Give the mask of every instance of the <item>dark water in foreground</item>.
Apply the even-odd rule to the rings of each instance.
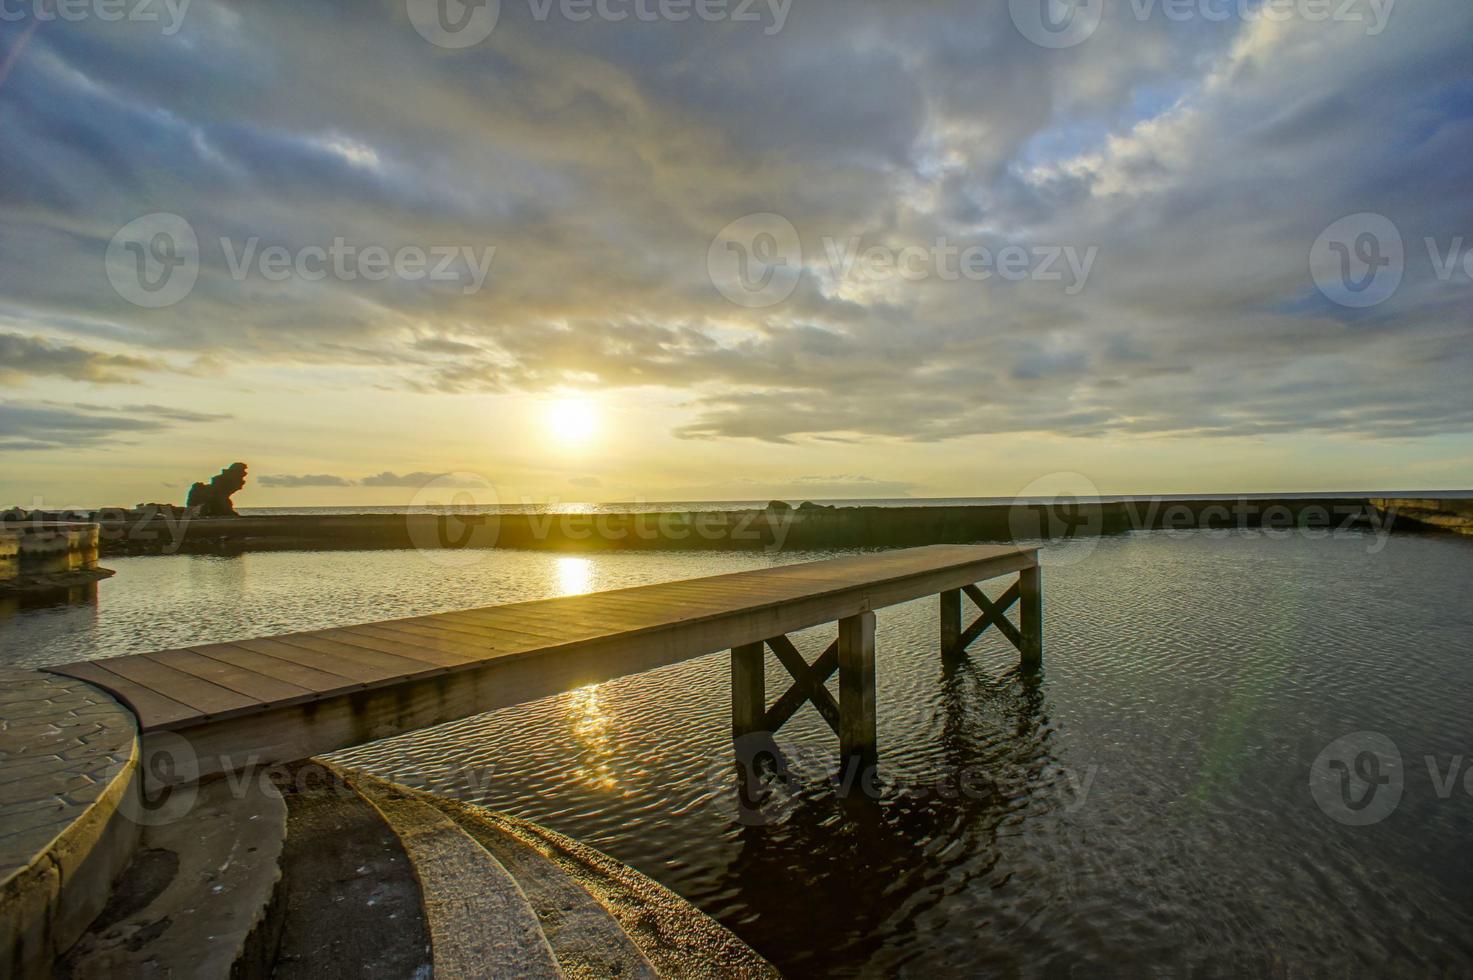
[[[879,613],[879,724],[884,791],[871,807],[839,800],[828,779],[835,742],[810,708],[780,733],[793,768],[760,813],[739,821],[730,768],[727,662],[715,656],[345,753],[345,760],[540,821],[599,847],[674,888],[735,930],[792,976],[1020,973],[1406,975],[1473,973],[1473,603],[1473,541],[1358,535],[1313,538],[1154,532],[1055,549],[1045,575],[1046,667],[1036,681],[1013,674],[1014,654],[989,634],[963,663],[947,668],[937,656],[934,598]],[[438,566],[414,551],[114,559],[97,604],[28,611],[0,618],[0,664],[50,662],[708,574],[819,555],[491,553],[471,568]],[[1347,763],[1373,742],[1363,731],[1386,736],[1402,764],[1363,772],[1388,779],[1371,797],[1351,781],[1347,807],[1334,780],[1311,792],[1311,769],[1328,742],[1350,735]],[[821,629],[797,638],[810,659],[827,640]],[[786,686],[769,660],[770,698]],[[1382,817],[1363,827],[1341,821]]]

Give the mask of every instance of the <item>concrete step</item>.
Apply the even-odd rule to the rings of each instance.
[[[658,980],[658,972],[608,909],[553,860],[524,841],[509,834],[470,807],[459,806],[439,798],[427,797],[426,801],[436,806],[485,848],[512,874],[528,899],[564,974],[572,980],[604,980],[613,976],[633,980]]]
[[[313,762],[294,766],[277,780],[288,809],[287,837],[283,860],[284,870],[281,937],[273,980],[344,980],[429,977],[432,968],[430,935],[423,913],[419,881],[399,839],[376,810],[331,769]]]
[[[774,969],[736,937],[673,893],[609,857],[550,830],[474,806],[310,760],[292,767],[213,781],[190,790],[196,797],[161,811],[137,811],[155,823],[143,829],[138,849],[91,927],[55,965],[60,978],[344,980],[366,976],[430,980],[505,978],[592,980],[778,977]]]
[[[400,786],[353,772],[347,782],[376,808],[401,841],[421,885],[424,911],[431,939],[434,976],[440,980],[468,978],[526,978],[530,980],[557,980],[563,976],[536,914],[516,880],[494,856],[437,807]]]
[[[605,907],[661,977],[670,980],[780,980],[780,973],[742,940],[675,893],[637,871],[588,846],[544,827],[487,809],[444,798],[435,798],[442,810],[467,812],[534,850],[553,863]]]
[[[198,793],[191,806],[159,810],[150,817],[133,858],[114,885],[105,907],[76,943],[56,962],[56,975],[77,980],[130,978],[210,980],[267,976],[277,943],[275,907],[286,826],[286,809],[281,797],[254,779],[219,779],[190,790]]]
[[[657,977],[672,980],[770,980],[781,977],[776,969],[735,935],[675,893],[625,865],[584,844],[540,826],[464,802],[372,780],[449,817],[496,859],[515,879],[541,921],[544,932],[564,974],[570,977]],[[347,777],[358,785],[369,778],[352,771]]]

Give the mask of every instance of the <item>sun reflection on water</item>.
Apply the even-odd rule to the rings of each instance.
[[[579,595],[592,591],[593,563],[591,559],[572,556],[564,556],[557,559],[557,571],[559,594],[563,596]]]
[[[618,784],[611,761],[614,753],[610,735],[612,721],[599,704],[599,685],[592,684],[570,692],[569,719],[574,737],[580,748],[581,764],[575,773],[579,779],[601,789],[608,790],[616,789]]]

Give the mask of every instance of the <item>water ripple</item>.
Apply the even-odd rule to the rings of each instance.
[[[345,752],[346,761],[527,817],[588,841],[671,886],[732,927],[793,976],[1006,974],[1466,974],[1473,970],[1473,871],[1463,855],[1473,829],[1473,801],[1458,783],[1444,800],[1425,767],[1472,759],[1473,544],[1437,538],[1320,538],[1151,533],[1103,540],[1084,562],[1045,569],[1047,650],[1043,677],[1021,677],[1005,640],[985,634],[965,661],[946,665],[937,654],[934,598],[880,612],[878,639],[882,795],[869,806],[841,799],[830,780],[835,741],[817,714],[805,708],[780,735],[791,778],[775,788],[756,826],[739,820],[732,774],[726,658],[713,656]],[[37,663],[559,594],[570,583],[595,589],[721,572],[811,555],[613,554],[583,558],[575,576],[553,554],[507,553],[452,575],[409,552],[119,560],[97,606],[20,613],[0,627],[0,662]],[[1391,736],[1407,761],[1403,802],[1384,822],[1357,829],[1329,819],[1310,796],[1309,765],[1331,739],[1366,729]],[[811,660],[832,633],[822,628],[794,638]],[[769,699],[787,687],[784,671],[769,658]]]

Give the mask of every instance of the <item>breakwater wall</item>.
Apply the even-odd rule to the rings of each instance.
[[[1315,530],[1473,530],[1473,519],[1461,525],[1449,515],[1473,515],[1473,500],[1408,501],[1410,514],[1402,516],[1402,501],[1383,498],[1242,498],[1197,500],[1150,498],[1096,502],[1067,499],[1012,504],[896,507],[887,506],[777,507],[755,510],[624,513],[386,514],[255,516],[209,519],[156,513],[96,512],[101,554],[231,553],[266,550],[336,550],[480,548],[518,548],[584,552],[607,550],[784,550],[912,546],[937,543],[1014,542],[1118,534],[1144,530],[1232,529]],[[1441,523],[1427,521],[1435,504]]]
[[[1473,498],[1372,498],[1371,503],[1382,513],[1395,515],[1397,526],[1403,528],[1417,528],[1473,535]]]

